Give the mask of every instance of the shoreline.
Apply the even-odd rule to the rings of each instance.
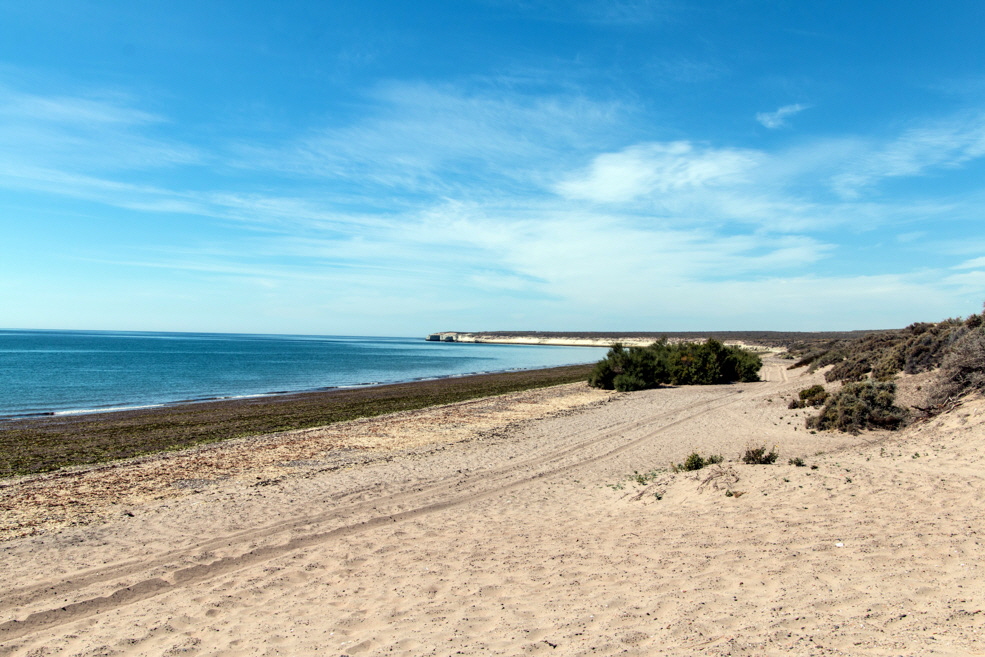
[[[70,414],[7,419],[0,421],[0,478],[50,471],[66,467],[109,461],[249,436],[304,429],[399,411],[410,410],[524,390],[586,380],[592,364],[454,376],[397,383],[174,404],[146,408],[83,414]]]
[[[68,418],[116,413],[128,413],[149,410],[162,410],[182,407],[187,405],[234,402],[245,400],[272,400],[283,397],[327,393],[349,390],[358,390],[397,385],[405,385],[435,381],[451,380],[471,377],[519,373],[594,365],[594,363],[576,363],[569,365],[493,370],[396,380],[390,381],[361,383],[348,385],[327,386],[294,390],[282,390],[251,394],[215,396],[185,399],[101,408],[40,411],[10,414],[0,414],[0,433],[4,430],[6,424],[24,421],[59,418]]]
[[[0,342],[9,391],[0,401],[0,422],[20,419],[111,412],[156,407],[402,383],[484,373],[497,373],[585,363],[602,358],[602,353],[564,351],[549,347],[527,351],[519,347],[484,346],[468,354],[421,342],[412,337],[298,336],[103,331],[0,331]]]

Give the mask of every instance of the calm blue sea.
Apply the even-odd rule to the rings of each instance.
[[[167,333],[0,330],[0,418],[39,414],[95,412],[194,401],[420,380],[476,373],[540,368],[597,361],[605,355],[605,349],[564,347],[431,343],[419,338],[397,338]]]

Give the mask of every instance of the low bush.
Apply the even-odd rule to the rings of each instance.
[[[844,339],[827,341],[820,344],[813,342],[796,343],[790,346],[789,351],[792,358],[797,358],[796,362],[787,368],[791,370],[810,365],[810,371],[839,360],[845,356],[839,351],[839,347],[848,341]],[[830,362],[818,363],[821,359],[830,360]]]
[[[829,365],[833,366],[825,375],[826,382],[858,382],[870,377],[881,382],[891,380],[899,373],[915,374],[932,370],[941,366],[951,348],[967,334],[983,326],[983,315],[971,315],[966,319],[952,318],[936,323],[921,322],[912,324],[904,329],[870,332],[856,338],[829,341],[823,344],[811,344],[793,345],[791,354],[798,359],[789,369],[808,365],[811,372]]]
[[[646,347],[632,347],[627,349],[617,344],[610,349],[605,359],[596,364],[588,378],[589,385],[599,388],[629,391],[653,388],[663,384],[684,385],[703,385],[758,381],[762,360],[755,354],[739,347],[725,345],[718,341],[710,339],[703,343],[689,343],[669,344],[665,341],[660,341]]]
[[[676,472],[686,472],[699,470],[709,465],[724,462],[724,457],[720,455],[712,455],[706,458],[701,456],[698,452],[694,452],[687,458],[683,464],[675,464],[672,469]]]
[[[647,386],[646,381],[638,375],[633,373],[623,373],[615,376],[613,380],[613,386],[615,390],[622,392],[627,392],[645,389]]]
[[[690,454],[683,464],[678,466],[678,470],[685,471],[693,471],[702,469],[706,464],[705,460],[697,452]]]
[[[828,398],[829,394],[822,385],[818,384],[799,391],[798,407],[803,408],[808,406],[817,407],[822,406]]]
[[[977,326],[963,335],[952,347],[941,364],[941,376],[929,393],[928,398],[929,403],[934,406],[943,406],[972,391],[985,391],[985,329],[979,321]]]
[[[905,425],[909,413],[904,409],[895,405],[896,385],[891,382],[865,381],[845,384],[838,392],[829,396],[819,415],[807,419],[807,429],[834,430],[856,433],[866,429],[897,429]]]
[[[767,453],[766,445],[754,448],[747,448],[741,459],[744,464],[771,464],[775,463],[779,455],[775,447]]]

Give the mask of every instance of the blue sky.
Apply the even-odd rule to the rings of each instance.
[[[804,330],[886,328],[978,312],[985,297],[985,9],[980,2],[551,2],[547,1],[333,2],[170,1],[166,3],[0,0],[0,327],[389,335],[419,335],[436,330]]]

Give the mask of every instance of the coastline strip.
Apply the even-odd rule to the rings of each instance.
[[[51,471],[70,466],[92,464],[249,436],[316,427],[356,419],[586,380],[592,364],[534,370],[477,375],[368,387],[196,403],[110,413],[22,419],[0,423],[0,478]]]

